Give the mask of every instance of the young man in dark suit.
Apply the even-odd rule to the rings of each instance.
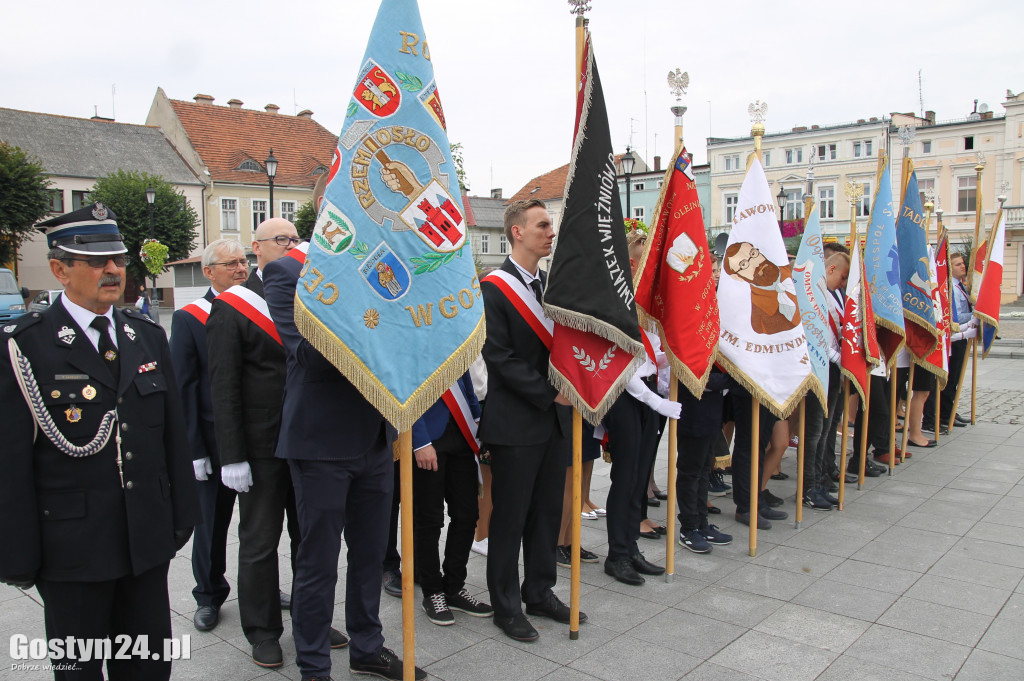
[[[170,559],[186,543],[199,516],[187,439],[164,330],[138,312],[116,310],[125,286],[126,251],[112,211],[97,203],[39,224],[48,236],[50,269],[65,291],[44,313],[29,313],[0,329],[0,410],[3,414],[3,446],[0,455],[0,580],[26,590],[35,584],[43,600],[47,637],[53,641],[130,637],[145,647],[129,659],[111,659],[106,664],[106,679],[169,679],[172,663],[162,657],[164,641],[172,637],[167,578]],[[59,661],[73,669],[54,668],[55,679],[103,679],[103,658]]]
[[[480,422],[479,437],[491,453],[493,513],[490,528],[487,575],[495,624],[511,638],[522,641],[536,640],[539,635],[523,613],[522,602],[526,602],[526,613],[569,623],[569,608],[551,592],[557,577],[556,558],[564,477],[570,449],[571,411],[568,400],[548,382],[549,350],[525,315],[532,315],[537,324],[543,316],[540,305],[546,275],[538,269],[540,259],[550,254],[554,233],[549,213],[539,200],[514,201],[505,211],[505,235],[513,250],[500,269],[480,282],[487,321],[487,338],[482,353],[488,369],[488,401]],[[524,555],[524,579],[520,585],[518,566],[520,544]],[[500,279],[509,292],[497,284]],[[581,623],[587,617],[580,612]]]
[[[221,462],[216,445],[205,325],[215,297],[232,286],[245,284],[249,263],[240,242],[229,239],[219,239],[208,245],[201,258],[204,275],[212,284],[203,297],[173,312],[170,347],[183,408],[203,519],[196,527],[192,547],[192,566],[196,584],[192,591],[198,607],[192,619],[197,630],[206,631],[213,629],[219,621],[219,610],[231,591],[226,577],[226,541],[237,492],[221,483]]]

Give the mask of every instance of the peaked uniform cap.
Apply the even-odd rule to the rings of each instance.
[[[86,255],[115,255],[127,252],[116,222],[116,216],[112,210],[99,202],[39,223],[35,226],[46,235],[49,248],[60,248],[70,253]]]

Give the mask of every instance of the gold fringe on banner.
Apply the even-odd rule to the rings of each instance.
[[[738,367],[718,350],[716,360],[732,378],[751,394],[759,403],[780,419],[787,419],[799,405],[801,400],[812,387],[815,382],[819,383],[812,373],[805,378],[786,402],[781,404],[776,401],[755,383]]]
[[[634,357],[626,369],[612,385],[602,400],[596,405],[592,406],[586,403],[578,393],[572,383],[549,363],[548,374],[548,379],[559,392],[566,396],[576,410],[589,422],[596,427],[624,389],[625,385],[645,360]]]
[[[360,359],[344,342],[308,309],[296,294],[295,301],[295,323],[301,334],[352,383],[361,394],[400,432],[410,429],[415,421],[441,397],[466,371],[480,353],[485,339],[485,318],[481,317],[475,329],[447,360],[402,403],[379,380]]]

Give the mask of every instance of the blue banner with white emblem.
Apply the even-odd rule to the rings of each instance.
[[[870,295],[878,336],[878,341],[887,363],[894,361],[905,336],[900,271],[900,255],[896,237],[896,208],[893,199],[890,170],[887,158],[882,157],[883,168],[876,183],[877,189],[873,202],[864,255],[866,289]]]
[[[462,375],[479,352],[484,339],[483,308],[457,176],[448,140],[440,90],[434,78],[430,52],[416,0],[382,0],[354,85],[297,291],[296,322],[303,335],[348,378],[397,429],[405,430]]]
[[[828,299],[831,294],[828,290],[822,237],[818,212],[812,211],[806,225],[793,267],[793,276],[796,286],[796,293],[801,319],[807,339],[807,352],[815,380],[810,383],[810,390],[818,399],[827,413],[827,395],[829,383],[829,359],[830,333],[828,317]]]
[[[899,251],[901,294],[907,349],[918,359],[924,359],[934,350],[939,336],[932,293],[934,288],[935,277],[929,262],[927,222],[922,205],[916,173],[910,160],[904,159],[905,180],[903,200],[896,223],[896,232]]]

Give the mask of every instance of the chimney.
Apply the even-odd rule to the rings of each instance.
[[[805,126],[797,126],[792,128],[792,132],[803,132],[807,131],[807,127]]]
[[[194,96],[194,100],[197,104],[206,105],[211,105],[214,101],[214,97],[204,94],[199,93]]]
[[[502,188],[492,188],[490,192],[490,198],[495,199],[502,199]]]
[[[307,119],[311,119],[313,114],[312,110],[306,109],[297,114],[297,117]]]
[[[661,171],[661,158],[659,155],[655,155],[654,158],[654,171],[657,172]]]
[[[857,122],[859,124],[865,124],[866,122],[866,120],[862,118],[860,119],[858,119]]]
[[[269,103],[265,106],[265,112],[273,114],[277,114],[280,108],[280,107],[275,104]]]
[[[874,123],[878,122],[878,117],[870,117],[869,122]]]
[[[817,130],[821,127],[820,126],[815,124],[816,125],[811,125],[811,130]]]
[[[934,110],[929,110],[925,112],[925,119],[929,124],[934,125],[936,120],[936,114]]]
[[[227,102],[228,106],[233,109],[239,109],[243,107],[243,102],[237,98],[233,98]]]

